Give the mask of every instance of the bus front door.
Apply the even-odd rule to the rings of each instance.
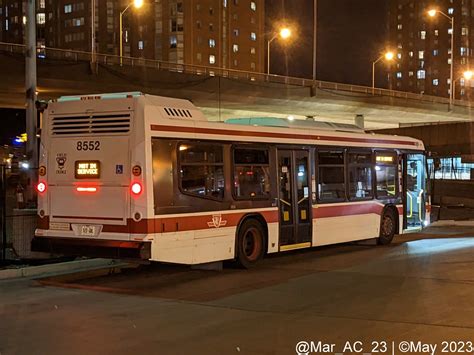
[[[309,181],[310,177],[309,162],[309,152],[305,150],[278,150],[278,160],[279,218],[279,237],[280,251],[302,248],[311,246],[312,234],[312,225],[311,194]]]

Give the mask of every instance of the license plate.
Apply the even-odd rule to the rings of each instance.
[[[79,231],[81,236],[96,236],[98,231],[97,226],[89,225],[81,225]]]

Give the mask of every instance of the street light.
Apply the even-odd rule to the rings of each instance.
[[[379,62],[380,60],[385,59],[386,61],[390,61],[394,59],[394,53],[390,51],[387,52],[379,57],[378,59],[373,62],[372,63],[372,91],[374,91],[375,87],[375,64]]]
[[[453,71],[454,65],[454,17],[452,17],[439,10],[435,9],[431,9],[427,12],[430,17],[435,17],[438,13],[440,14],[449,20],[451,24],[451,39],[450,70],[450,86],[449,105],[451,111],[453,103],[454,97],[454,74],[453,76],[454,70]]]
[[[469,81],[473,78],[474,74],[474,72],[470,70],[468,70],[464,72],[463,75],[455,80],[454,79],[453,86],[453,101],[455,98],[455,85],[456,81],[461,80],[459,79],[463,78],[468,81]]]
[[[119,49],[120,51],[120,65],[122,65],[123,61],[123,16],[126,11],[133,5],[136,9],[138,9],[142,7],[144,3],[144,0],[134,0],[134,1],[128,4],[126,8],[122,11],[120,13],[119,23],[120,31],[120,35],[119,33],[120,39]]]
[[[285,40],[289,38],[292,34],[290,29],[286,27],[281,29],[280,30],[280,31],[274,34],[267,42],[267,75],[271,74],[270,73],[270,46],[271,42],[277,38],[278,36],[282,39]]]

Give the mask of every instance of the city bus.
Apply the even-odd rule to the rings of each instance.
[[[366,133],[355,126],[279,118],[233,118],[224,122],[208,121],[200,110],[188,100],[132,93],[124,93],[61,97],[50,102],[44,113],[41,137],[38,191],[38,224],[32,246],[34,250],[70,255],[96,256],[193,265],[233,259],[245,267],[253,266],[267,254],[340,243],[375,239],[380,244],[389,244],[395,235],[418,229],[429,223],[429,203],[426,192],[426,163],[423,143],[413,138]]]

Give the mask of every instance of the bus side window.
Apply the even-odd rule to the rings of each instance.
[[[252,199],[253,198],[268,198],[270,194],[270,177],[269,154],[267,149],[251,149],[237,148],[233,150],[234,162],[234,196],[238,198]]]
[[[336,151],[317,151],[318,161],[318,201],[325,202],[344,201],[346,198],[344,164],[344,151],[340,150]]]
[[[376,152],[376,163],[375,167],[376,177],[376,194],[377,198],[394,198],[398,197],[398,190],[397,177],[398,173],[397,166],[398,161],[396,153],[392,152]]]
[[[348,152],[348,166],[349,198],[352,200],[361,200],[373,198],[372,177],[372,154],[363,152]]]
[[[224,198],[225,185],[224,178],[223,145],[219,144],[206,144],[192,142],[188,143],[183,143],[178,146],[180,181],[180,187],[183,193],[189,194],[199,197],[204,197],[221,200]]]

